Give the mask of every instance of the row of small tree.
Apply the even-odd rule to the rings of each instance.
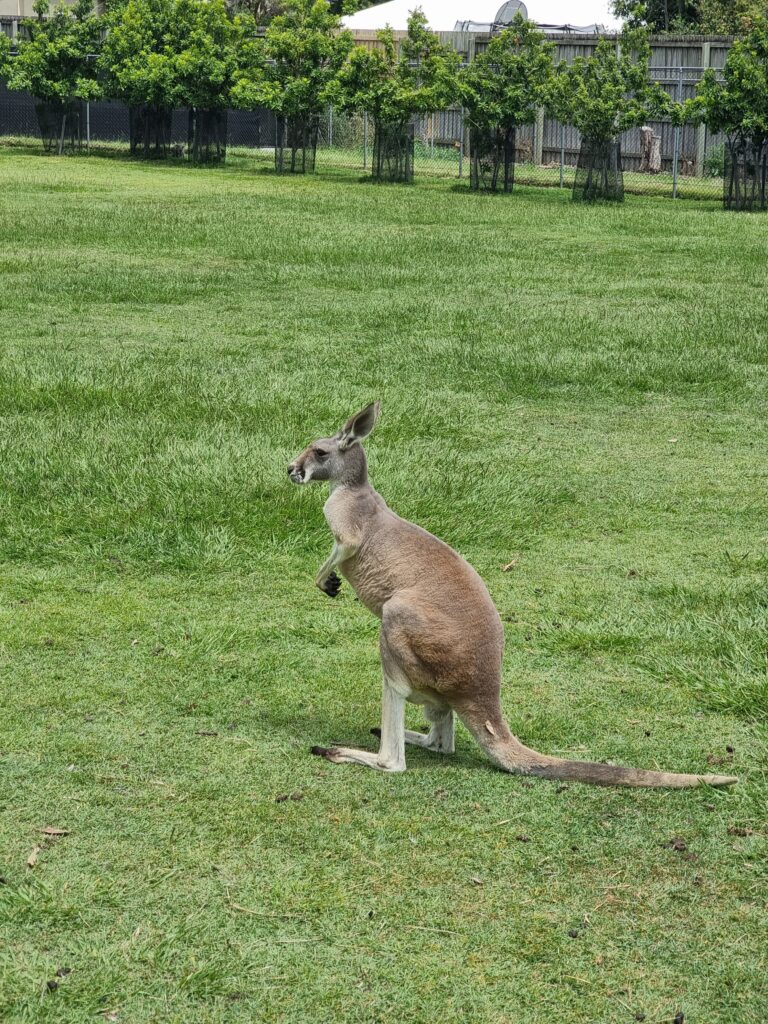
[[[94,16],[90,0],[48,11],[48,0],[36,0],[36,18],[27,22],[17,57],[11,59],[0,35],[0,69],[11,88],[26,89],[37,98],[44,139],[64,138],[66,117],[75,123],[77,102],[105,97],[123,101],[130,109],[132,153],[163,156],[169,150],[171,114],[177,108],[190,109],[189,157],[201,161],[222,155],[228,108],[268,107],[278,119],[278,171],[312,171],[319,116],[327,104],[371,116],[374,126],[373,176],[383,180],[409,181],[413,172],[413,117],[461,103],[471,130],[471,184],[476,188],[511,189],[517,128],[533,122],[542,108],[581,132],[580,198],[621,198],[620,134],[653,118],[671,117],[676,124],[704,119],[712,130],[728,134],[731,165],[758,171],[753,183],[764,204],[766,153],[768,149],[768,30],[762,21],[730,50],[722,80],[711,70],[705,74],[696,100],[676,104],[649,76],[650,49],[648,29],[631,17],[617,41],[601,38],[591,56],[554,66],[554,44],[519,14],[468,66],[432,32],[420,10],[410,16],[407,35],[398,45],[391,30],[381,31],[376,48],[357,47],[325,0],[289,0],[261,34],[251,14],[233,14],[224,0],[113,0],[105,17]]]

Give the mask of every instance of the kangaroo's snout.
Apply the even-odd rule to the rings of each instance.
[[[295,463],[288,464],[287,471],[290,480],[294,483],[299,484],[304,482],[304,470]]]

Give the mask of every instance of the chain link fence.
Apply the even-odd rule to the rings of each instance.
[[[674,198],[722,200],[726,138],[710,133],[704,125],[675,128],[669,122],[650,122],[646,127],[625,132],[621,138],[624,193]],[[543,115],[543,110],[536,123],[519,128],[515,134],[514,184],[572,189],[581,143],[578,131]],[[455,108],[414,118],[414,176],[430,175],[470,180],[469,126],[461,109]],[[344,113],[328,108],[319,120],[315,169],[320,172],[346,171],[371,172],[374,136],[373,121],[365,115]],[[227,161],[260,168],[275,167],[275,147],[281,128],[273,112],[264,109],[250,111],[230,110],[227,117],[226,144]],[[128,107],[114,101],[81,104],[78,148],[83,152],[119,155],[129,153],[130,128]],[[26,93],[12,92],[0,83],[0,145],[41,146],[41,133],[34,99]],[[653,78],[662,84],[676,100],[693,96],[702,68],[652,68]],[[173,113],[168,151],[172,160],[189,157],[189,110],[177,110]]]

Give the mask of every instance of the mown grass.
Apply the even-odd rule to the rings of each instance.
[[[433,146],[417,141],[414,150],[414,172],[417,177],[444,177],[460,181],[460,187],[465,188],[470,171],[468,156],[460,160],[458,150],[448,146]],[[324,139],[316,151],[316,169],[324,174],[345,173],[371,174],[372,141],[365,147],[359,142],[329,146]],[[520,160],[514,166],[514,178],[518,185],[557,188],[572,190],[575,174],[575,163],[565,164],[561,181],[560,168],[557,162],[540,165]],[[667,172],[652,175],[624,169],[623,181],[626,194],[672,199],[674,190],[673,173]],[[263,146],[259,148],[229,145],[226,158],[231,169],[269,171],[275,168],[275,155],[273,147]],[[678,198],[719,201],[723,195],[723,176],[700,176],[679,174],[677,184]],[[128,154],[126,141],[94,140],[91,153],[100,157],[125,159]],[[1,145],[39,155],[40,141],[29,136],[4,136]],[[186,157],[170,157],[173,163],[182,164]],[[569,152],[567,160],[574,161],[574,154]]]
[[[767,683],[765,218],[725,214],[714,206],[631,199],[621,208],[581,208],[551,189],[487,198],[438,180],[403,189],[362,185],[353,177],[281,180],[267,174],[0,153],[1,406],[0,591],[0,1020],[12,1022],[466,1021],[539,1022],[760,1022],[766,1020],[766,739]],[[309,757],[311,743],[369,744],[378,715],[377,623],[345,591],[332,603],[311,586],[328,546],[320,489],[292,489],[284,476],[288,458],[374,396],[383,399],[383,417],[369,445],[372,479],[393,506],[460,548],[485,577],[507,625],[504,702],[512,727],[530,744],[560,754],[690,771],[727,770],[742,780],[734,792],[628,792],[525,781],[494,772],[463,731],[453,758],[409,750],[409,772],[390,777]]]

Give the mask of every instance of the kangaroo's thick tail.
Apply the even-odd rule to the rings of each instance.
[[[487,719],[475,713],[458,710],[459,716],[481,746],[498,766],[511,773],[557,780],[604,786],[621,786],[655,788],[685,788],[707,785],[718,787],[735,784],[738,780],[732,776],[683,774],[632,768],[583,761],[565,760],[541,753],[525,746],[511,733],[500,712]]]

